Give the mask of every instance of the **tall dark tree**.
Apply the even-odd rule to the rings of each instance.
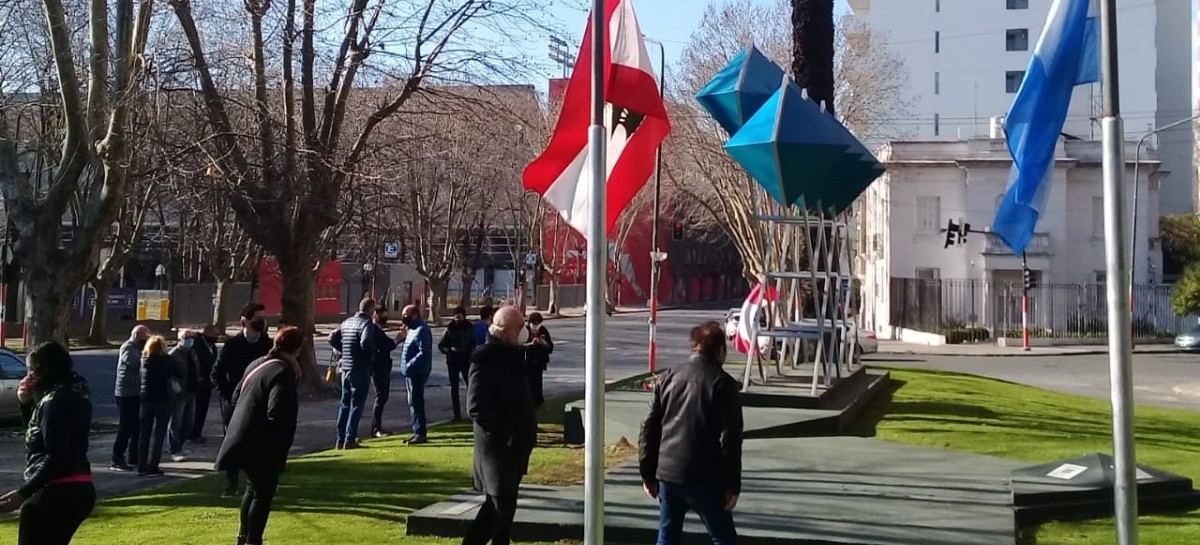
[[[835,87],[834,83],[835,45],[834,0],[791,0],[792,6],[793,57],[792,68],[793,75],[800,85],[807,90],[810,97],[819,103],[824,102],[831,114],[835,111],[834,104]]]

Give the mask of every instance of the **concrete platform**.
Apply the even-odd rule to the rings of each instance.
[[[743,495],[735,515],[743,544],[897,545],[1014,545],[1018,539],[1011,507],[1010,475],[1021,464],[1007,460],[849,437],[797,439],[752,439],[745,442]],[[518,541],[582,540],[583,531],[582,486],[560,488],[528,487],[522,493],[513,534]],[[626,466],[609,473],[606,489],[606,543],[653,543],[658,522],[657,503],[645,497],[635,468]],[[482,498],[469,492],[421,510],[408,518],[408,534],[462,537]],[[704,529],[693,515],[685,531],[690,542],[705,543]]]

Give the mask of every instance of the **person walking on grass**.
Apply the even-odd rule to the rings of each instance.
[[[227,433],[216,458],[216,469],[246,473],[247,485],[241,504],[239,529],[236,544],[241,545],[261,545],[280,477],[284,470],[297,427],[298,409],[297,383],[300,372],[298,357],[304,342],[304,335],[295,327],[283,327],[275,334],[273,347],[267,356],[250,367],[234,392],[232,399],[233,409]]]
[[[238,384],[242,379],[246,370],[252,363],[265,356],[272,347],[271,338],[267,336],[267,326],[265,318],[265,306],[260,303],[250,302],[242,308],[240,322],[242,327],[238,334],[228,340],[220,351],[212,372],[212,380],[217,390],[223,424],[227,426],[232,415],[232,396]],[[238,495],[238,474],[235,470],[226,473],[226,482],[222,494],[222,498],[232,498]]]
[[[372,436],[378,438],[385,437],[390,434],[384,429],[382,420],[385,406],[390,397],[391,376],[393,369],[392,353],[401,341],[404,335],[402,330],[395,340],[386,334],[388,326],[388,312],[386,307],[380,306],[375,309],[373,320],[375,326],[379,328],[381,334],[377,338],[376,354],[371,372],[371,381],[375,391],[375,398],[371,430]]]
[[[21,508],[17,545],[68,545],[78,528],[93,511],[96,495],[87,454],[92,411],[89,391],[83,378],[74,373],[71,355],[62,345],[50,342],[35,347],[28,355],[28,371],[17,392],[19,403],[32,409],[25,433],[26,465],[23,484],[17,489],[0,496],[0,512],[9,512]]]
[[[471,355],[477,345],[474,330],[474,325],[467,319],[465,309],[459,307],[454,310],[454,319],[448,325],[438,346],[440,352],[445,355],[450,385],[450,389],[454,421],[462,420],[459,389],[459,382],[469,386],[468,376]]]
[[[715,545],[734,545],[738,539],[732,516],[741,491],[743,417],[738,395],[738,382],[722,369],[727,353],[725,333],[719,323],[711,322],[695,327],[691,332],[692,354],[687,364],[668,370],[658,379],[648,415],[642,425],[639,441],[639,467],[645,493],[660,503],[660,526],[657,545],[674,545],[681,542],[684,517],[689,510],[695,510],[705,525]]]
[[[341,354],[342,393],[337,420],[336,449],[354,449],[363,447],[358,439],[358,428],[369,391],[372,371],[379,348],[386,336],[371,320],[376,307],[376,302],[368,297],[360,302],[358,313],[345,320],[329,337],[330,346]]]
[[[433,350],[432,333],[427,323],[421,319],[418,308],[414,305],[408,305],[403,309],[401,318],[407,333],[402,352],[401,372],[405,378],[410,409],[413,435],[405,442],[410,445],[417,445],[427,443],[427,424],[425,406],[425,388],[432,370]]]
[[[150,329],[142,324],[132,328],[130,336],[120,347],[116,371],[115,400],[118,411],[118,429],[112,449],[111,471],[124,472],[132,471],[138,463],[137,455],[139,440],[141,354],[151,334]]]
[[[171,401],[173,396],[181,392],[180,377],[174,374],[178,371],[167,351],[166,340],[161,336],[155,335],[148,340],[143,351],[141,372],[139,436],[138,457],[138,476],[155,476],[164,474],[159,467],[172,409]]]
[[[168,430],[168,452],[173,462],[183,462],[190,453],[183,448],[186,438],[190,436],[195,419],[195,398],[199,380],[199,356],[196,349],[197,333],[189,329],[180,329],[177,335],[179,340],[169,353],[175,370],[172,375],[182,377],[179,381],[181,391],[172,395],[170,424]]]
[[[474,447],[474,488],[487,496],[463,541],[463,545],[509,545],[520,484],[528,469],[529,458],[536,443],[537,431],[536,415],[528,384],[523,371],[526,355],[521,339],[524,322],[521,312],[514,307],[503,307],[497,312],[486,344],[476,349],[472,355],[467,400],[467,412],[473,423]]]
[[[211,375],[218,356],[217,345],[219,338],[219,330],[215,325],[209,324],[204,329],[201,335],[196,336],[193,350],[196,352],[198,364],[197,382],[195,400],[195,416],[188,441],[194,444],[203,444],[207,442],[203,434],[209,408],[213,386]]]

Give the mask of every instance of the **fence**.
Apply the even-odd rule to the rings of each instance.
[[[1022,285],[1018,283],[1001,283],[962,279],[931,280],[893,277],[890,282],[890,326],[954,335],[956,331],[976,332],[981,328],[992,338],[999,336],[1020,337]],[[1106,289],[1103,284],[1041,284],[1029,291],[1030,304],[1029,321],[1032,336],[1048,338],[1104,338],[1107,334],[1107,310]],[[1173,285],[1135,285],[1133,292],[1134,305],[1133,334],[1138,339],[1164,338],[1197,326],[1197,316],[1180,316],[1173,312],[1170,303]]]

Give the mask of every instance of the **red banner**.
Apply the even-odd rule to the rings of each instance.
[[[319,272],[314,300],[316,316],[327,316],[340,315],[342,311],[341,299],[342,265],[341,261],[328,261],[323,264]],[[265,258],[260,261],[258,269],[259,297],[260,301],[266,308],[265,312],[269,316],[280,316],[282,312],[282,304],[283,284],[278,265],[274,258]]]

